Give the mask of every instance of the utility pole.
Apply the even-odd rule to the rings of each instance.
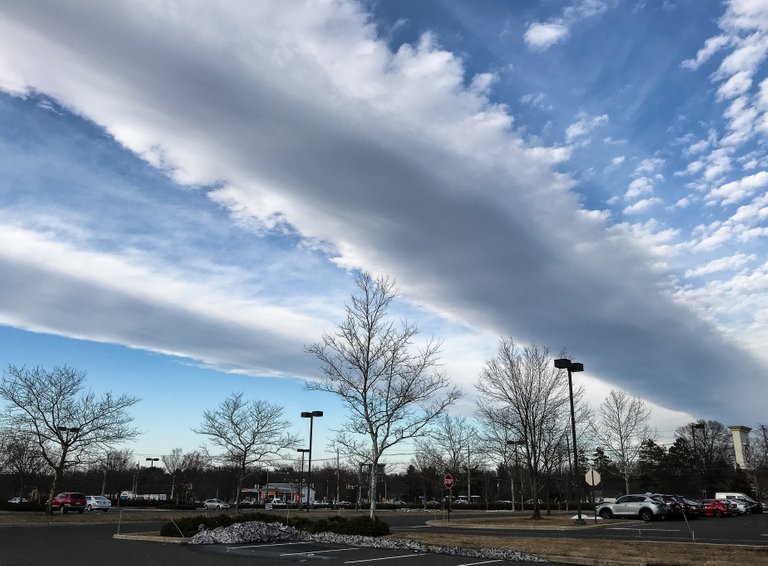
[[[467,457],[468,455],[467,464],[467,503],[471,503],[471,488],[470,465],[470,447],[468,444],[467,449]]]

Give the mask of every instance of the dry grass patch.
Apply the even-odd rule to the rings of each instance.
[[[600,526],[602,521],[597,522],[587,519],[586,525],[575,525],[572,515],[554,515],[533,519],[530,514],[515,516],[499,516],[464,518],[454,518],[450,520],[431,520],[427,522],[431,525],[444,527],[457,526],[471,526],[479,528],[502,528],[529,529],[533,530],[538,529],[568,528],[581,529],[588,527]]]
[[[768,548],[711,545],[698,543],[672,543],[598,540],[591,539],[534,537],[513,537],[485,536],[480,533],[474,535],[446,533],[431,533],[419,532],[393,535],[399,538],[414,540],[430,545],[453,546],[477,549],[488,548],[497,548],[508,549],[540,556],[557,556],[573,558],[611,560],[651,566],[731,566],[735,564],[754,565],[768,565]]]

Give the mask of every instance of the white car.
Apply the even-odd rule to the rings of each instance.
[[[90,512],[95,511],[100,511],[107,512],[111,507],[111,501],[107,498],[103,496],[99,495],[86,495],[86,511]]]
[[[27,503],[29,501],[25,498],[16,496],[8,500],[8,503],[15,504],[23,503]]]
[[[204,501],[203,506],[206,509],[229,509],[230,505],[224,501],[220,499],[216,498],[212,498]]]

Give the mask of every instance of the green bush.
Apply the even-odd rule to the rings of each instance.
[[[281,516],[265,513],[248,513],[235,516],[223,514],[208,516],[201,515],[181,518],[163,525],[160,532],[161,536],[180,537],[179,528],[185,537],[195,536],[201,524],[209,530],[242,522],[257,521],[268,523],[281,523],[301,530],[315,533],[324,532],[330,532],[341,534],[371,536],[381,536],[389,534],[389,525],[381,520],[372,520],[368,517],[356,517],[349,519],[343,517],[335,516],[315,521],[301,515],[293,516],[288,519]]]

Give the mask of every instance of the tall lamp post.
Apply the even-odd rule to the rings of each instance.
[[[301,468],[299,486],[299,498],[298,509],[301,510],[302,508],[303,483],[304,465],[304,454],[309,452],[311,450],[304,448],[300,448],[296,451],[301,454]],[[309,493],[307,489],[307,503],[309,499]]]
[[[309,512],[311,505],[310,500],[311,478],[312,448],[313,424],[314,417],[323,417],[323,411],[313,411],[309,412],[301,412],[301,417],[310,419],[309,452],[307,488],[307,511]]]
[[[514,446],[515,465],[519,471],[520,465],[519,467],[518,448],[520,446],[526,446],[526,440],[507,440],[507,446]],[[515,511],[515,504],[514,481],[514,477],[512,474],[512,510]],[[521,506],[521,511],[523,510],[522,495],[522,474],[520,471],[520,477],[521,479],[520,484]]]
[[[704,430],[706,425],[702,422],[697,422],[695,423],[691,423],[692,446],[694,463],[695,468],[698,464],[697,460],[698,460],[696,444],[696,430]],[[699,468],[701,468],[702,483],[704,483],[704,474],[703,465]],[[704,491],[704,496],[706,496],[706,491]]]
[[[556,369],[567,369],[569,390],[573,448],[574,454],[574,462],[573,466],[574,472],[574,488],[577,501],[577,524],[584,524],[587,522],[582,518],[581,507],[581,492],[579,479],[578,462],[578,450],[577,446],[574,404],[573,390],[572,385],[572,373],[584,371],[584,367],[582,363],[574,362],[566,358],[554,359],[554,365]]]
[[[150,462],[150,469],[153,471],[150,471],[151,484],[151,488],[154,492],[155,485],[155,481],[153,469],[154,469],[154,463],[160,460],[160,458],[156,457],[149,457],[145,458],[145,460]]]

